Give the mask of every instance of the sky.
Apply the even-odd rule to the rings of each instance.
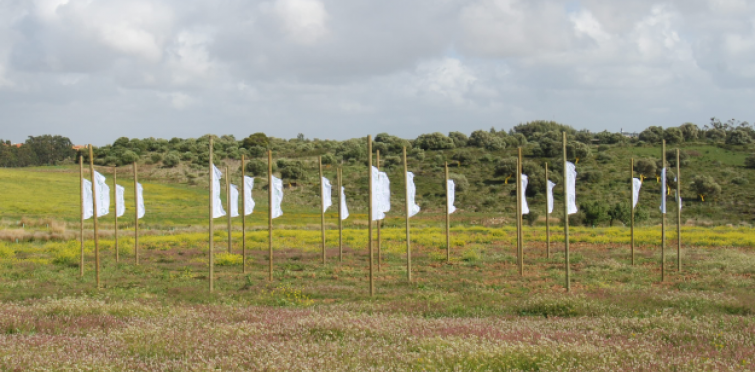
[[[639,131],[651,125],[668,127],[690,122],[705,126],[712,117],[753,121],[750,115],[755,95],[755,2],[744,0],[581,0],[267,0],[0,0],[0,138],[22,143],[29,135],[58,134],[69,137],[74,143],[104,145],[120,137],[188,138],[208,134],[231,134],[240,139],[256,132],[289,139],[302,132],[307,138],[346,139],[384,132],[411,139],[423,133],[496,129],[505,131],[522,122],[551,119],[583,130]]]

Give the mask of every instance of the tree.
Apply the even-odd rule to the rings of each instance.
[[[732,131],[727,134],[725,143],[733,145],[742,145],[752,143],[752,139],[750,135],[746,130],[741,129],[737,129]]]
[[[435,132],[433,133],[420,135],[415,141],[415,145],[425,150],[434,150],[453,149],[455,145],[453,140],[439,132]]]
[[[634,171],[645,177],[655,177],[657,169],[657,165],[655,161],[651,159],[640,159],[634,162]]]
[[[726,139],[727,136],[725,130],[715,128],[710,130],[706,131],[706,137],[710,140],[714,142],[720,141]]]
[[[266,176],[268,170],[268,166],[267,162],[257,159],[253,159],[246,163],[246,172],[253,176],[259,177]],[[277,169],[277,165],[273,162],[272,166],[274,173]]]
[[[664,131],[663,135],[663,139],[665,139],[667,144],[676,144],[684,142],[684,136],[682,132],[679,128],[671,127],[673,128],[668,128]]]
[[[667,161],[670,167],[676,167],[676,149],[668,149],[666,155]],[[689,163],[689,154],[685,151],[680,150],[679,154],[680,162],[680,167],[686,167]]]
[[[267,150],[269,143],[269,139],[264,133],[258,132],[247,137],[242,140],[242,146],[248,150],[254,147],[260,147]]]
[[[454,160],[458,161],[459,163],[463,163],[465,164],[473,160],[473,156],[469,150],[463,149],[455,151],[451,158]]]
[[[721,187],[712,177],[708,176],[704,176],[700,175],[694,177],[691,187],[700,197],[703,202],[707,196],[709,198],[714,198],[719,195],[721,191]]]
[[[491,133],[480,130],[472,132],[472,133],[467,143],[468,145],[486,149],[492,151],[501,150],[506,148],[506,143],[499,137]]]
[[[468,190],[470,184],[465,175],[457,173],[449,173],[449,179],[450,179],[454,180],[455,188],[456,191],[463,192],[467,190]]]
[[[688,122],[683,124],[679,128],[682,132],[685,141],[689,142],[698,139],[699,132],[699,128],[697,125]]]
[[[137,154],[130,150],[126,150],[121,153],[120,158],[120,163],[123,165],[127,164],[131,164],[137,161],[138,161],[139,157]]]
[[[578,160],[587,158],[591,155],[591,151],[588,145],[584,143],[580,142],[568,142],[567,145],[567,158]]]
[[[61,161],[68,158],[73,158],[76,153],[73,149],[73,145],[69,138],[58,135],[44,135],[40,136],[29,136],[23,147],[29,146],[27,148],[36,155],[37,165],[54,165],[56,161]]]
[[[495,169],[495,175],[500,176],[508,177],[516,175],[517,166],[517,162],[516,158],[503,158],[505,159],[500,159]]]
[[[459,148],[467,146],[468,138],[466,135],[460,132],[456,131],[449,133],[449,139],[450,137],[453,141],[456,148]]]
[[[538,120],[517,125],[512,129],[512,133],[518,133],[524,135],[527,140],[533,140],[536,133],[543,133],[551,131],[554,131],[558,133],[566,132],[569,137],[573,135],[577,132],[573,127],[552,121]]]
[[[334,155],[330,154],[323,154],[321,160],[323,165],[324,164],[336,164],[337,162],[336,158]]]
[[[588,226],[593,225],[597,225],[601,223],[610,221],[609,210],[610,208],[607,202],[600,200],[593,200],[580,204],[580,210],[584,212],[585,224]]]
[[[178,153],[176,152],[170,152],[164,157],[163,162],[163,166],[171,168],[176,166],[180,163],[180,159]]]
[[[610,225],[613,226],[614,222],[619,221],[626,225],[627,224],[631,223],[631,210],[629,204],[625,202],[620,202],[615,204],[608,212],[610,220]]]
[[[755,154],[748,156],[745,160],[745,167],[750,168],[754,168],[755,170]]]
[[[649,143],[654,144],[660,143],[663,137],[663,129],[658,126],[651,126],[646,129],[639,134],[639,140]]]
[[[303,165],[301,161],[292,161],[284,159],[279,159],[277,163],[281,173],[282,178],[289,179],[297,180],[305,178],[305,174]]]
[[[366,141],[363,139],[351,139],[340,143],[336,151],[336,155],[340,156],[345,160],[359,160],[365,158],[367,153],[366,145]]]

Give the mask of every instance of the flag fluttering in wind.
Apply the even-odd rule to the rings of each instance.
[[[254,184],[254,178],[246,176],[244,176],[244,198],[245,202],[244,211],[244,215],[248,215],[252,214],[255,204],[254,200],[252,198],[252,191]]]
[[[667,181],[666,178],[667,169],[666,168],[662,168],[660,177],[661,185],[661,203],[660,207],[661,213],[667,213],[666,206]]]
[[[341,219],[344,220],[349,217],[349,212],[347,207],[345,193],[345,189],[342,185],[341,190],[341,201],[340,205],[341,211]]]
[[[521,190],[522,210],[521,214],[529,214],[529,210],[528,205],[526,199],[526,189],[528,185],[528,176],[522,173],[521,178]]]
[[[574,214],[578,212],[576,201],[576,181],[577,175],[576,168],[574,164],[570,162],[566,162],[567,170],[566,184],[567,188],[567,193],[566,197],[568,208],[568,215]]]
[[[92,184],[88,179],[83,179],[82,185],[84,198],[83,199],[83,219],[85,220],[93,217],[93,205],[92,188]]]
[[[140,219],[144,217],[145,213],[145,207],[143,195],[143,188],[141,183],[137,183],[137,215],[138,219]]]
[[[276,218],[282,216],[283,212],[281,208],[281,205],[283,197],[283,185],[282,180],[274,176],[271,176],[272,180],[272,218]]]
[[[325,212],[332,204],[332,186],[330,182],[326,177],[322,177],[322,188],[321,192],[322,200],[322,212]]]
[[[379,175],[382,199],[380,204],[383,212],[385,213],[390,211],[391,206],[390,197],[390,182],[388,177],[385,172],[380,172]]]
[[[448,214],[454,213],[456,209],[454,205],[455,197],[455,186],[454,181],[449,179],[447,184],[448,194]]]
[[[124,196],[125,188],[119,185],[116,185],[116,202],[117,206],[116,211],[116,216],[119,217],[123,216],[125,213],[125,200]]]
[[[407,172],[407,183],[408,195],[409,213],[409,217],[413,217],[415,215],[420,212],[420,206],[416,204],[415,200],[416,196],[416,187],[413,180],[414,176],[413,172]]]
[[[633,189],[632,208],[634,209],[638,203],[640,191],[642,185],[642,181],[641,180],[637,178],[633,178],[632,183],[633,181]]]
[[[230,196],[229,194],[230,202],[230,213],[231,217],[238,217],[239,215],[239,210],[238,206],[239,198],[239,193],[238,189],[236,185],[230,184]]]
[[[106,182],[106,177],[99,173],[100,172],[94,171],[94,177],[96,190],[97,204],[97,217],[101,217],[106,215],[109,213],[110,201],[110,189]]]
[[[547,191],[546,196],[547,208],[547,212],[552,214],[554,206],[553,190],[556,185],[557,184],[549,180],[547,182]]]
[[[385,217],[384,209],[382,205],[384,198],[382,194],[383,193],[383,189],[380,177],[381,172],[377,168],[373,166],[371,170],[372,174],[372,214],[371,219],[372,221],[381,220]]]
[[[222,205],[222,202],[220,197],[221,191],[220,180],[222,176],[222,172],[213,164],[212,167],[213,199],[213,213],[212,218],[217,218],[227,215]]]

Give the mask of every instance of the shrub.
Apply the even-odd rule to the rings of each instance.
[[[258,159],[254,159],[247,162],[245,171],[250,175],[259,177],[267,175],[268,166],[267,162]],[[273,162],[273,171],[275,172],[277,169],[277,165]]]
[[[665,139],[667,144],[676,144],[684,142],[684,136],[682,132],[679,128],[671,127],[673,128],[668,128],[664,131],[663,135],[663,139]]]
[[[384,161],[383,165],[387,168],[398,166],[402,164],[402,159],[398,156],[386,156],[384,160]]]
[[[589,170],[591,171],[586,171],[582,172],[579,174],[579,178],[589,183],[595,183],[599,182],[602,178],[603,176],[603,172],[599,171]]]
[[[651,159],[640,159],[634,162],[634,171],[646,177],[655,177],[657,169],[656,162]]]
[[[469,189],[470,184],[468,180],[465,175],[456,173],[449,173],[449,179],[452,179],[454,182],[456,191],[463,192]]]
[[[751,168],[755,169],[755,154],[748,156],[745,160],[745,165],[747,168]]]
[[[523,215],[523,219],[527,221],[528,225],[529,226],[533,226],[539,217],[539,213],[535,210],[531,208],[528,214]]]
[[[467,146],[468,141],[468,137],[464,134],[460,132],[456,131],[455,132],[451,132],[449,133],[449,137],[453,140],[455,147],[458,148]]]
[[[469,150],[458,150],[452,155],[452,159],[457,161],[461,163],[465,163],[469,162],[473,160],[473,156]]]
[[[639,140],[649,143],[656,144],[661,142],[664,133],[662,128],[658,126],[651,126],[646,129],[639,134]]]
[[[752,143],[752,139],[750,135],[747,131],[741,129],[737,129],[728,133],[725,143],[733,145],[742,145]]]
[[[220,252],[215,254],[214,261],[215,265],[220,266],[235,266],[243,264],[243,258],[241,255],[224,252]]]
[[[517,168],[517,162],[516,158],[505,158],[499,160],[496,166],[495,171],[496,176],[502,176],[506,177],[511,176],[515,176]]]
[[[126,150],[121,154],[120,159],[121,164],[131,164],[137,161],[138,161],[139,157],[136,153],[130,150]]]
[[[605,201],[599,200],[591,200],[593,201],[588,201],[580,205],[580,210],[584,212],[584,223],[588,226],[593,225],[597,225],[601,223],[606,222],[610,220],[609,211],[610,207]]]
[[[469,138],[468,145],[486,149],[492,151],[501,150],[506,148],[506,144],[500,137],[485,131],[480,130],[472,132]]]
[[[172,152],[167,154],[163,160],[163,165],[166,167],[173,167],[177,166],[180,162],[180,160],[178,154],[174,152]]]
[[[321,158],[322,164],[336,164],[337,162],[336,157],[332,154],[323,154]]]
[[[705,197],[713,198],[719,195],[721,191],[721,187],[712,177],[708,176],[696,176],[693,180],[691,187],[701,198],[704,202]]]
[[[154,153],[150,156],[150,161],[151,159],[152,163],[157,163],[161,161],[162,159],[162,155],[158,153]]]
[[[731,180],[731,183],[738,185],[745,185],[749,183],[747,179],[742,177],[736,177]]]
[[[439,132],[434,132],[436,133],[424,134],[419,136],[415,141],[415,145],[425,150],[434,150],[453,149],[455,146],[453,139],[446,136]]]

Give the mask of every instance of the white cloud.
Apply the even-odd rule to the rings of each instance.
[[[282,28],[290,39],[298,44],[307,45],[311,45],[315,44],[328,34],[328,29],[326,24],[329,17],[324,5],[320,0],[276,0],[271,4],[267,4],[272,14],[278,17]]]

